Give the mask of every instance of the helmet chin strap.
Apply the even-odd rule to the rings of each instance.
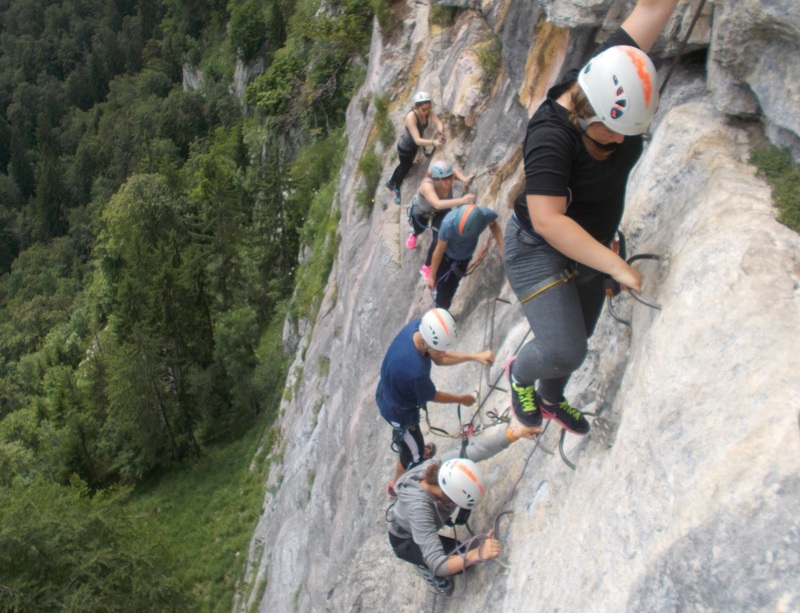
[[[605,144],[600,142],[593,138],[588,133],[588,127],[594,123],[602,123],[602,120],[596,115],[587,119],[579,118],[578,121],[582,131],[582,135],[593,143],[597,147],[601,150],[607,152],[612,152],[618,150],[619,143],[614,142]]]
[[[598,148],[605,152],[613,152],[617,150],[620,144],[615,142],[604,144],[599,142],[590,136],[588,134],[585,130],[582,135],[592,142]]]

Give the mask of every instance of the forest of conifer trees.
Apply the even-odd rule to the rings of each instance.
[[[342,129],[347,103],[362,79],[374,11],[369,0],[343,0],[320,7],[320,0],[1,0],[0,7],[0,610],[193,610],[191,589],[170,575],[175,562],[159,538],[125,512],[124,493],[143,479],[202,455],[210,445],[239,436],[262,414],[276,411],[283,390],[287,361],[280,339],[284,318],[313,315],[314,300],[328,276],[336,243],[335,187],[344,148]],[[244,101],[236,98],[231,87],[236,62],[263,62],[264,70],[248,84]],[[184,69],[202,74],[199,88],[183,86]],[[298,266],[301,244],[313,246],[313,256]]]

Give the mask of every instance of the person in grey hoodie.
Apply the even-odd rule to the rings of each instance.
[[[513,419],[507,428],[497,427],[471,442],[465,449],[465,458],[460,458],[460,449],[436,456],[406,472],[396,481],[397,500],[389,510],[389,540],[397,557],[417,566],[421,575],[438,592],[448,592],[452,588],[446,577],[458,573],[479,562],[500,556],[500,543],[492,534],[477,547],[467,552],[457,552],[460,542],[438,534],[457,507],[471,509],[480,502],[484,494],[483,478],[476,463],[498,454],[520,438],[534,438],[543,429],[528,427]]]

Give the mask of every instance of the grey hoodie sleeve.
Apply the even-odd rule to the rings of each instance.
[[[470,442],[466,449],[466,454],[467,458],[473,461],[478,462],[485,460],[493,456],[507,448],[512,444],[506,433],[508,428],[504,425],[499,425],[485,432],[482,436],[476,437]],[[460,447],[441,455],[441,462],[460,457]]]
[[[415,504],[409,505],[408,512],[412,537],[414,541],[420,548],[426,565],[440,576],[447,576],[446,562],[449,552],[445,552],[441,541],[438,532],[443,526],[443,522],[449,514],[445,509],[437,509],[437,505],[431,504],[431,500],[425,500],[420,497],[416,500]],[[445,516],[442,518],[437,511],[441,512]]]

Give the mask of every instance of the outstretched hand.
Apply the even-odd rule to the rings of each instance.
[[[532,427],[526,426],[520,422],[512,412],[511,419],[507,429],[507,436],[512,441],[516,441],[521,438],[534,439],[543,431],[541,427]]]
[[[465,406],[472,406],[477,400],[477,393],[471,393],[462,396],[460,403]]]
[[[474,353],[474,360],[479,362],[484,365],[493,365],[495,356],[492,350],[485,350],[485,351]]]

